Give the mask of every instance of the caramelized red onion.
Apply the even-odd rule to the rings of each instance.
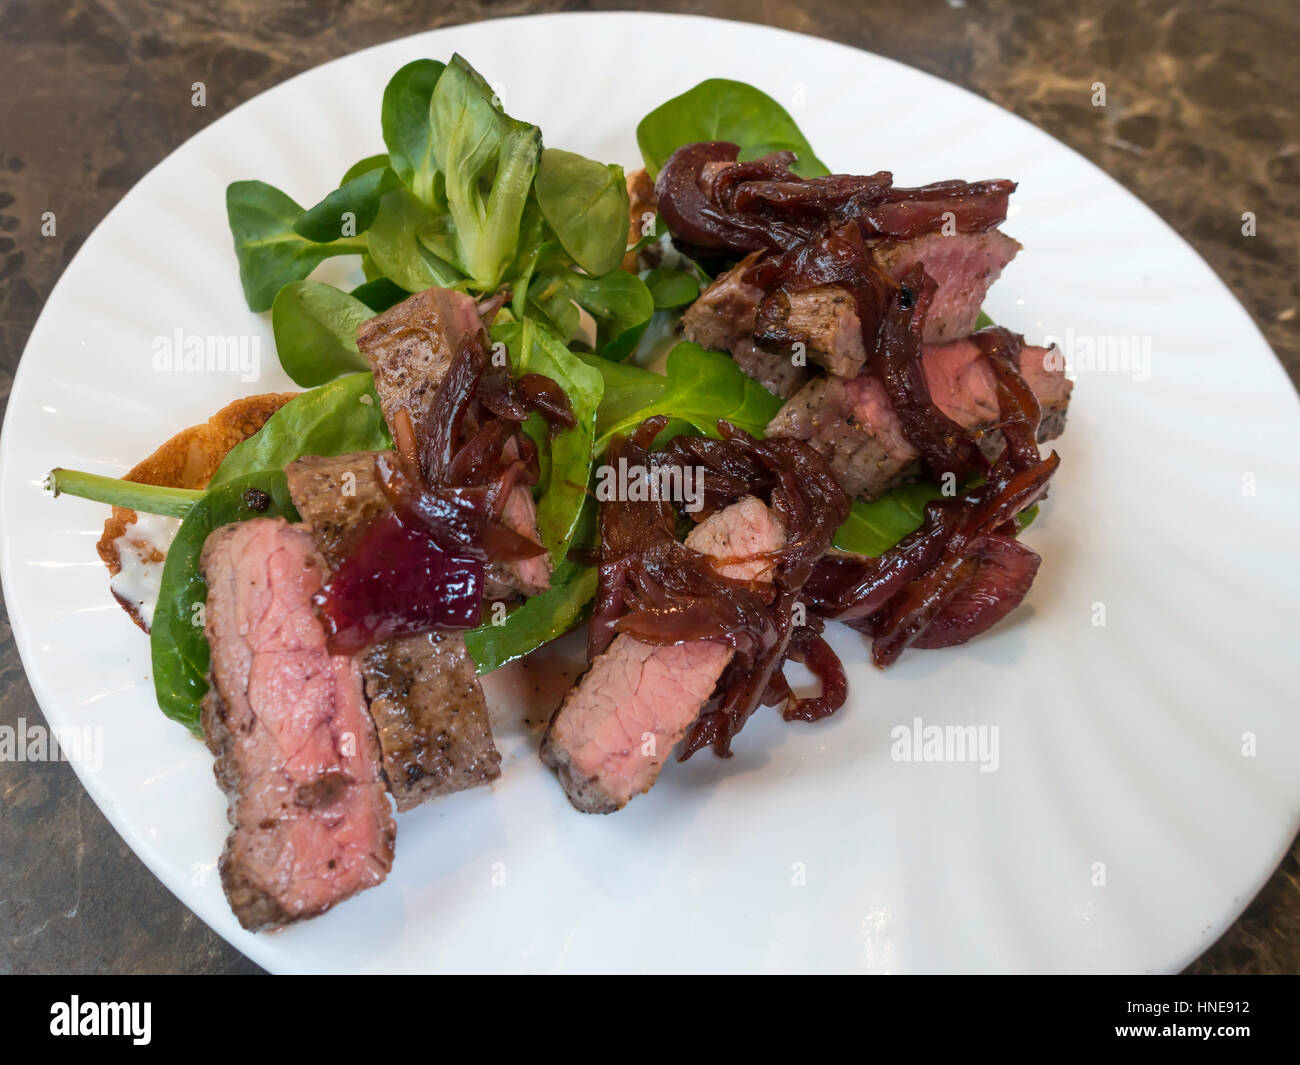
[[[739,146],[726,142],[703,142],[681,146],[666,162],[656,181],[656,194],[661,215],[680,250],[700,258],[739,257],[757,250],[780,251],[792,249],[822,227],[853,221],[863,237],[906,240],[941,230],[950,223],[961,232],[976,232],[995,227],[1005,219],[1013,182],[1001,180],[975,182],[947,181],[916,188],[894,188],[889,171],[863,176],[838,174],[806,179],[787,169],[795,157],[791,152],[780,152],[752,162],[738,163]]]
[[[878,558],[830,556],[821,560],[803,590],[809,609],[822,617],[843,620],[873,637],[873,662],[883,668],[893,663],[906,647],[917,642],[965,589],[969,601],[966,609],[958,600],[928,646],[946,646],[968,640],[996,622],[1022,600],[1038,567],[1014,566],[999,531],[1011,525],[1016,516],[1041,498],[1060,461],[1056,453],[1025,469],[1017,469],[1009,462],[1001,462],[986,481],[960,497],[928,503],[922,527]],[[999,610],[975,607],[981,597],[1003,600]]]

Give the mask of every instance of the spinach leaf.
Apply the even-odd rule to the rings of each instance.
[[[654,300],[646,284],[635,275],[617,268],[602,276],[590,278],[567,270],[566,283],[574,301],[590,313],[598,324],[597,351],[605,357],[618,361],[625,357],[635,346],[654,313]]]
[[[433,183],[436,166],[434,158],[434,133],[430,105],[435,87],[446,66],[442,63],[429,59],[420,59],[403,66],[390,80],[384,91],[381,113],[382,130],[392,169],[405,186],[422,202],[431,206],[433,202]]]
[[[345,373],[369,370],[368,361],[358,350],[357,327],[375,315],[370,307],[347,293],[324,283],[307,280],[294,282],[283,287],[277,295],[272,308],[272,322],[278,356],[284,371],[301,387],[311,387],[323,384]]]
[[[516,374],[539,373],[553,379],[567,394],[577,422],[576,427],[560,432],[548,446],[539,449],[550,459],[539,486],[540,494],[537,510],[537,522],[542,541],[550,550],[553,562],[559,564],[567,552],[585,499],[591,471],[596,416],[604,390],[602,375],[571,352],[543,326],[525,318],[524,322],[498,325],[492,331],[493,340],[506,344]]]
[[[452,287],[464,279],[455,267],[426,248],[420,238],[421,228],[437,226],[438,216],[405,188],[399,187],[386,193],[381,199],[378,213],[367,234],[370,258],[382,274],[409,292],[418,292],[433,286]]]
[[[637,127],[637,141],[649,174],[655,178],[673,151],[685,144],[704,141],[727,141],[740,145],[740,160],[750,160],[775,151],[792,150],[798,154],[798,162],[791,168],[805,177],[826,175],[829,171],[818,158],[792,118],[778,102],[756,88],[745,83],[723,79],[709,79],[661,105],[645,117]]]
[[[436,165],[445,177],[447,204],[454,223],[458,267],[482,290],[494,290],[514,256],[523,213],[537,167],[542,135],[536,126],[515,120],[499,111],[490,85],[461,57],[455,54],[434,88],[431,101]]]
[[[345,376],[295,397],[273,414],[258,432],[232,449],[212,478],[209,488],[221,486],[246,475],[262,471],[282,471],[287,464],[305,455],[333,456],[361,450],[383,450],[393,445],[383,417],[370,373],[358,373]]]
[[[293,226],[295,232],[313,242],[327,242],[342,238],[355,237],[369,228],[378,212],[380,200],[384,193],[396,186],[398,178],[389,168],[369,170],[347,181],[302,215]]]
[[[201,604],[205,604],[207,588],[198,564],[207,536],[219,526],[258,517],[282,517],[298,521],[283,471],[267,470],[237,479],[207,493],[187,514],[166,554],[158,603],[153,618],[150,636],[152,666],[157,700],[164,714],[201,736],[201,702],[208,689],[206,677],[211,657],[202,622]]]
[[[685,306],[693,302],[700,295],[699,283],[696,277],[685,271],[658,268],[650,271],[644,279],[645,284],[651,295],[655,309],[671,309]]]
[[[974,327],[974,331],[978,331],[994,324],[993,320],[982,308],[979,313]]]
[[[603,380],[603,397],[597,413],[595,428],[598,439],[606,438],[613,426],[630,421],[638,412],[651,406],[662,396],[667,384],[666,376],[630,364],[614,362],[592,354],[580,352],[577,356],[585,363],[599,372]]]
[[[302,208],[283,192],[261,181],[237,181],[227,187],[227,212],[239,266],[242,287],[249,309],[259,312],[269,310],[280,288],[289,282],[305,278],[326,258],[339,255],[365,253],[365,237],[346,238],[324,243],[313,242],[296,233],[294,226],[304,213]]]
[[[488,673],[527,654],[564,634],[585,621],[589,613],[589,605],[595,594],[598,574],[595,567],[564,558],[554,570],[550,588],[541,594],[530,598],[510,613],[498,624],[486,623],[465,633],[465,642],[480,674]],[[589,499],[580,514],[574,542],[586,547],[595,543],[596,505]]]
[[[382,275],[366,282],[351,291],[351,295],[364,304],[377,314],[386,310],[407,298],[411,294]]]
[[[55,468],[46,475],[45,487],[53,497],[66,494],[94,501],[164,516],[183,517],[203,495],[202,491],[155,486],[63,468]]]
[[[598,276],[617,269],[625,253],[629,211],[629,198],[623,168],[615,164],[605,165],[577,154],[557,149],[545,149],[542,153],[535,181],[536,199],[547,221],[568,254],[588,274]]]
[[[606,424],[596,441],[597,454],[603,453],[613,435],[629,432],[645,418],[661,414],[669,415],[706,435],[717,436],[717,420],[725,419],[757,437],[763,437],[767,425],[784,402],[744,374],[729,355],[703,348],[693,343],[683,342],[674,347],[667,357],[665,386],[659,396],[643,407]]]

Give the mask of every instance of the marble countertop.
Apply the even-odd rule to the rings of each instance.
[[[1211,264],[1256,320],[1294,381],[1300,381],[1297,250],[1300,239],[1300,8],[1293,4],[1107,0],[824,0],[605,3],[379,0],[170,0],[0,0],[0,277],[0,405],[6,401],[20,354],[44,300],[89,231],[143,174],[203,126],[259,92],[306,68],[382,41],[442,25],[541,11],[639,8],[689,12],[761,22],[861,46],[965,86],[1036,124],[1091,159],[1149,204]],[[250,972],[258,969],[193,917],[134,857],[87,796],[66,763],[0,764],[0,972]],[[1300,972],[1300,841],[1237,923],[1190,968],[1194,972]],[[40,719],[0,602],[0,724]],[[59,239],[36,240],[41,212],[58,205]],[[209,87],[207,108],[189,106],[189,85],[199,79]],[[1107,107],[1090,106],[1090,85],[1107,84]],[[1248,210],[1256,216],[1256,236],[1243,237],[1241,215]]]

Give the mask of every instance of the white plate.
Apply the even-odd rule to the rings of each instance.
[[[1229,926],[1280,859],[1300,821],[1300,686],[1294,660],[1300,581],[1300,423],[1295,392],[1253,324],[1203,262],[1148,209],[1081,157],[994,105],[917,71],[834,43],[726,21],[622,14],[545,16],[445,29],[370,49],[298,76],[214,123],[150,172],[103,221],[65,272],[32,334],[10,398],[0,461],[4,586],[22,661],[49,722],[103,727],[104,766],[80,779],[128,844],[186,905],[253,960],[274,971],[397,970],[1178,970]],[[146,641],[112,602],[94,547],[105,509],[40,494],[41,476],[56,463],[119,475],[169,436],[239,395],[289,387],[275,363],[267,318],[250,314],[242,301],[222,199],[228,181],[258,176],[311,204],[359,157],[382,149],[377,115],[384,82],[405,61],[459,50],[497,85],[510,112],[541,124],[548,143],[636,166],[635,123],[652,107],[711,75],[751,80],[788,105],[823,158],[836,170],[894,169],[898,182],[1009,176],[1022,182],[1006,228],[1026,245],[988,300],[993,317],[1030,335],[1138,337],[1151,344],[1150,376],[1080,370],[1053,495],[1027,540],[1045,559],[1027,604],[992,633],[962,648],[909,654],[886,675],[869,669],[860,639],[844,630],[833,641],[850,668],[851,704],[820,726],[784,725],[770,709],[755,715],[728,762],[706,754],[668,768],[654,791],[614,817],[583,816],[570,809],[521,718],[541,716],[554,671],[543,666],[488,682],[505,769],[498,785],[442,800],[399,819],[398,859],[388,882],[319,918],[274,935],[247,935],[232,918],[213,870],[228,826],[207,751],[155,708]],[[184,332],[260,336],[265,365],[259,381],[151,370],[152,338]],[[999,766],[895,761],[892,730],[920,716],[924,724],[997,728]],[[323,276],[344,277],[356,260],[331,263]]]

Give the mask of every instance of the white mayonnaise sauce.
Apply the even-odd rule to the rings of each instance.
[[[138,512],[136,522],[127,525],[123,534],[113,542],[118,551],[121,568],[110,580],[112,591],[135,607],[145,626],[150,628],[159,595],[165,555],[180,525],[180,519]]]

